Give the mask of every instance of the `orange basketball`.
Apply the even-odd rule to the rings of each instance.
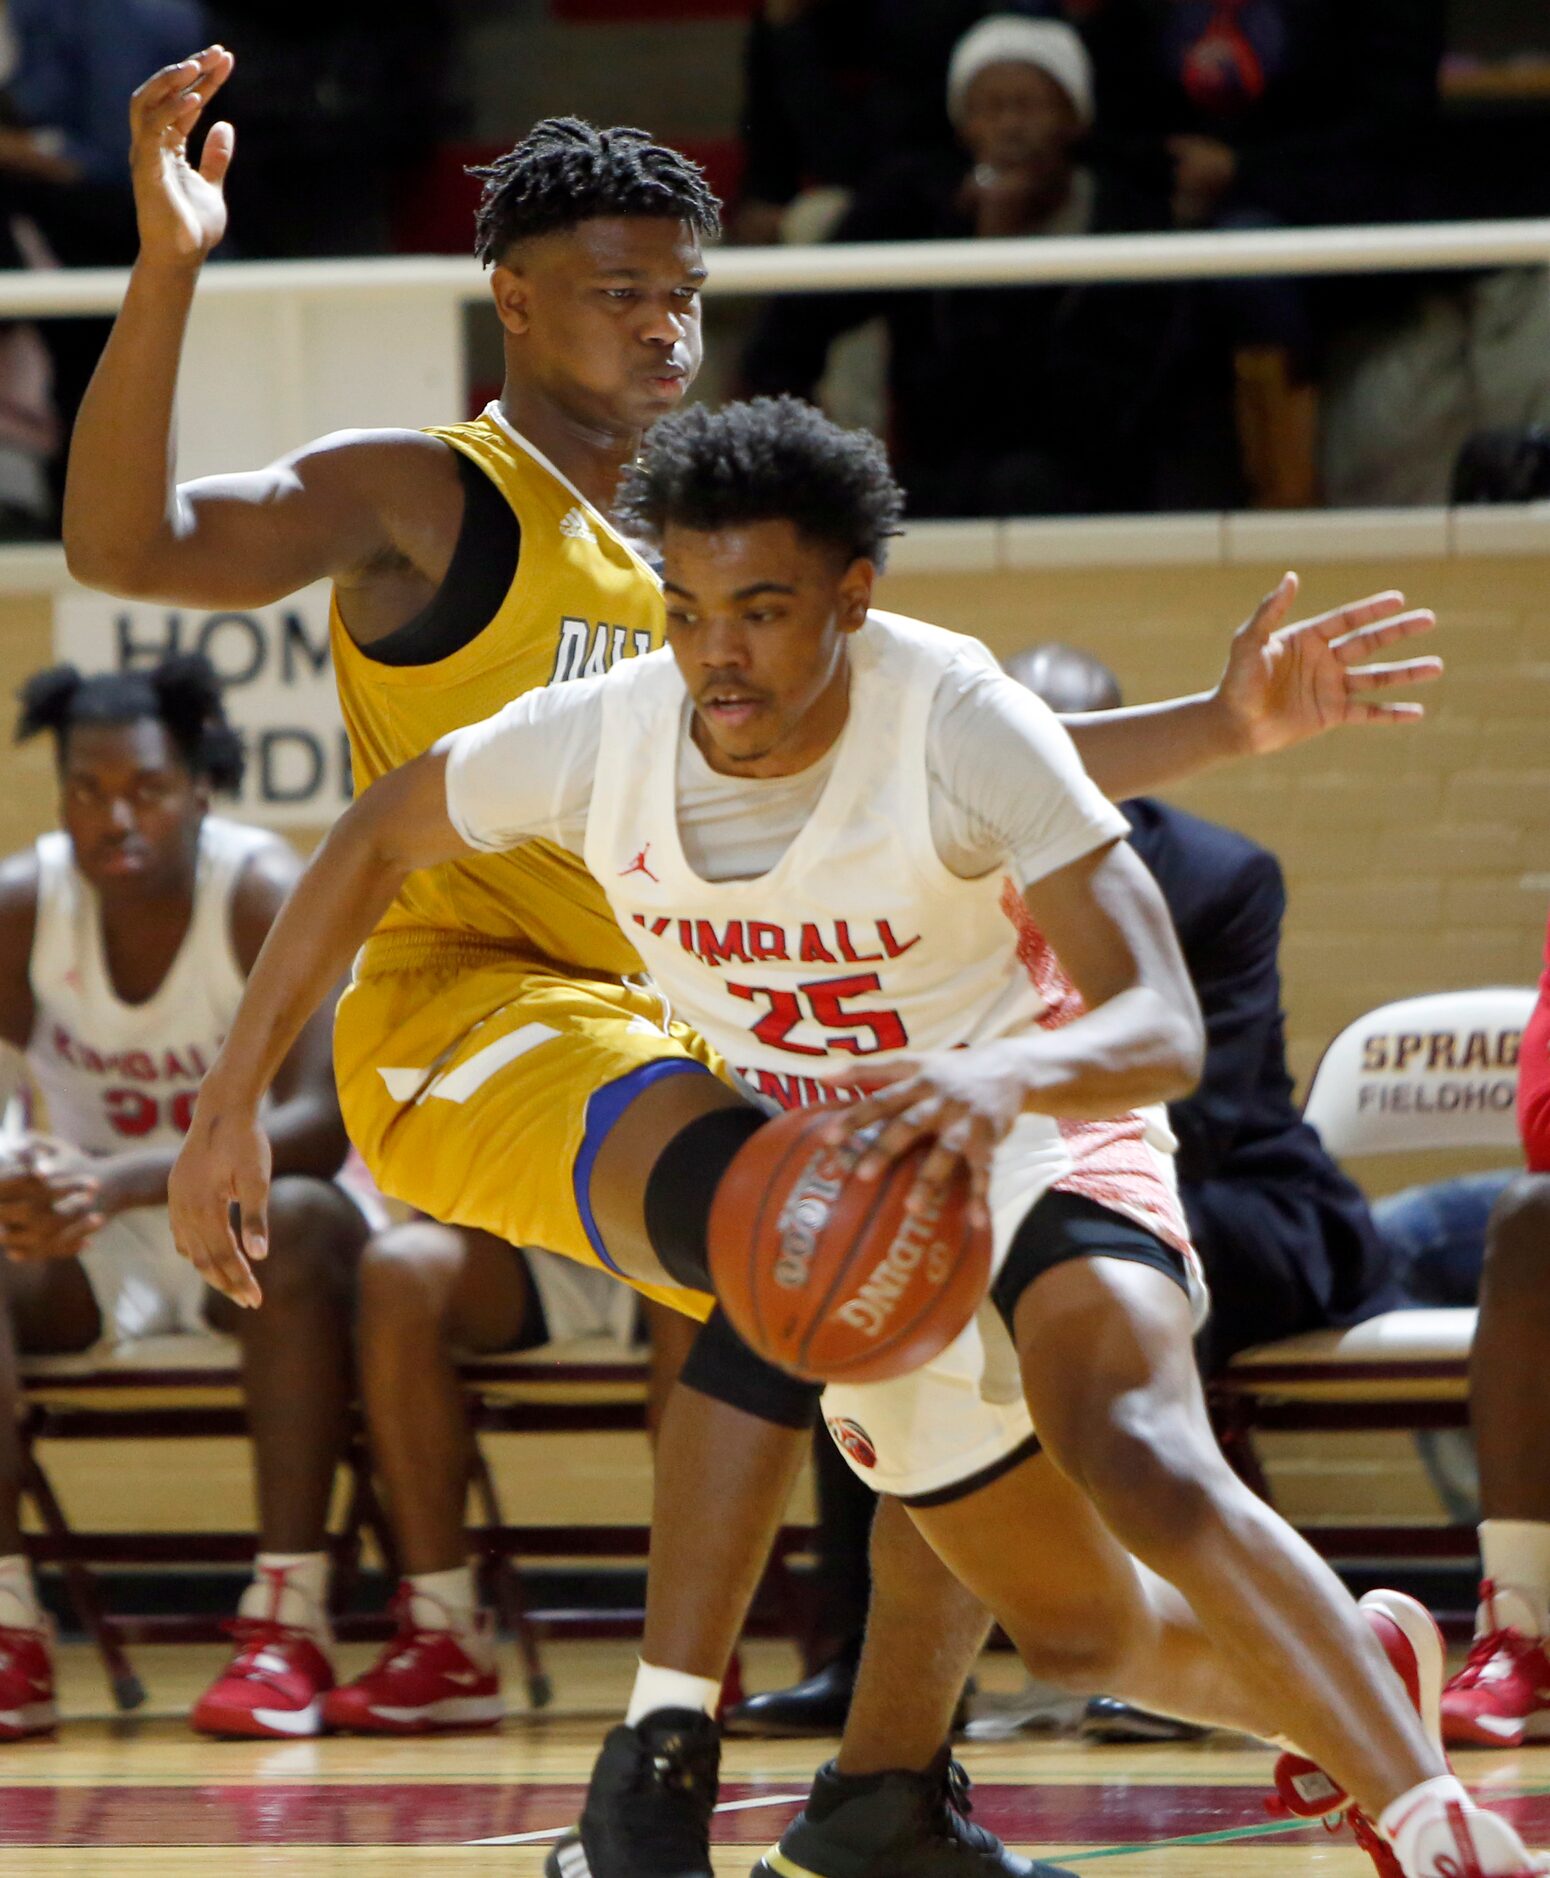
[[[901,1376],[933,1359],[967,1327],[986,1293],[990,1276],[990,1230],[969,1220],[967,1174],[961,1173],[933,1213],[910,1214],[904,1204],[929,1147],[921,1143],[874,1181],[853,1179],[847,1155],[821,1140],[833,1109],[815,1108],[789,1111],[759,1129],[733,1160],[715,1195],[709,1225],[710,1264],[715,1291],[738,1333],[757,1353],[786,1370],[816,1381],[873,1382]]]

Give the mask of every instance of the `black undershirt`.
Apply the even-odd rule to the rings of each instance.
[[[492,479],[473,459],[460,451],[455,453],[464,493],[464,512],[453,556],[441,585],[426,607],[403,625],[360,649],[368,659],[390,666],[409,667],[438,663],[473,641],[495,618],[516,576],[522,534],[517,516]]]

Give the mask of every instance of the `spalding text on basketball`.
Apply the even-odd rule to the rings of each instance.
[[[873,1341],[880,1336],[917,1267],[927,1258],[927,1280],[938,1285],[946,1278],[949,1263],[935,1235],[941,1211],[940,1198],[925,1210],[906,1217],[884,1257],[880,1260],[859,1290],[836,1311],[837,1318]]]
[[[773,1277],[782,1288],[800,1290],[806,1285],[813,1255],[832,1206],[843,1185],[847,1164],[845,1157],[826,1145],[809,1161],[778,1219],[780,1250]]]

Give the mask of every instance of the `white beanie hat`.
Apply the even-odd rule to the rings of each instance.
[[[948,77],[948,112],[954,123],[961,121],[966,93],[975,76],[991,64],[1018,62],[1034,65],[1054,80],[1068,95],[1084,128],[1090,126],[1093,118],[1093,79],[1090,58],[1077,32],[1064,22],[1034,19],[1012,14],[995,14],[981,21],[957,42],[950,61]]]

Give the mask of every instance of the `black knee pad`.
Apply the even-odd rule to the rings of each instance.
[[[817,1417],[822,1386],[801,1380],[767,1362],[743,1342],[719,1306],[700,1331],[684,1364],[680,1380],[691,1388],[761,1420],[796,1430],[811,1429]]]
[[[1006,1258],[992,1286],[990,1297],[1011,1332],[1017,1306],[1025,1292],[1044,1272],[1073,1259],[1092,1257],[1115,1258],[1148,1265],[1175,1281],[1188,1295],[1189,1285],[1183,1256],[1140,1224],[1081,1195],[1050,1190],[1039,1199],[1016,1230]]]
[[[708,1265],[708,1222],[715,1191],[736,1154],[766,1120],[761,1111],[750,1105],[715,1109],[686,1124],[661,1152],[647,1180],[644,1209],[647,1234],[653,1251],[675,1281],[690,1290],[712,1291]]]

